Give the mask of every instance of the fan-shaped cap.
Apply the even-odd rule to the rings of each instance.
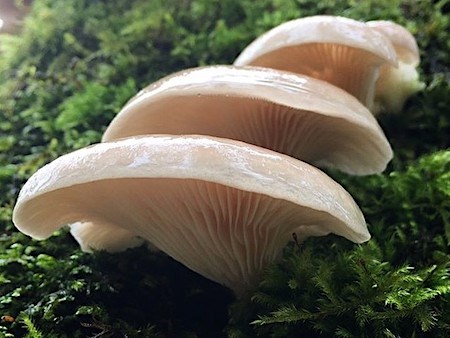
[[[94,145],[63,156],[40,169],[26,183],[20,193],[13,214],[13,222],[19,230],[32,237],[42,239],[48,237],[57,229],[67,224],[77,223],[73,232],[84,249],[94,247],[116,250],[135,245],[142,239],[147,240],[172,257],[204,276],[232,288],[237,294],[254,285],[265,266],[277,259],[283,247],[290,239],[292,233],[299,229],[300,235],[309,234],[303,229],[311,225],[311,235],[321,235],[332,232],[359,243],[370,239],[362,213],[350,195],[338,184],[318,169],[295,159],[266,149],[231,140],[199,136],[170,136],[158,135],[126,139]],[[121,248],[118,239],[124,240]]]
[[[386,36],[392,43],[398,57],[398,67],[386,64],[381,67],[379,79],[376,84],[375,105],[373,112],[376,113],[383,110],[396,113],[400,111],[408,97],[424,88],[424,84],[419,81],[419,75],[416,69],[420,61],[420,56],[418,47],[414,37],[405,27],[390,21],[379,20],[366,22],[368,26]]]
[[[367,25],[385,36],[390,40],[396,52],[399,61],[416,66],[420,63],[420,58],[419,49],[417,43],[413,35],[404,27],[398,24],[391,21],[381,20],[375,20],[366,22]]]
[[[292,73],[257,67],[214,66],[186,70],[167,77],[149,86],[128,102],[107,128],[103,137],[104,141],[143,134],[202,134],[239,140],[281,152],[313,164],[337,168],[348,173],[361,175],[382,172],[392,157],[392,151],[386,137],[373,116],[361,103],[348,93],[326,82]]]
[[[249,44],[234,62],[235,65],[242,66],[247,65],[260,66],[296,72],[324,80],[344,89],[354,96],[370,109],[372,108],[375,83],[377,79],[379,67],[386,63],[396,65],[397,60],[395,50],[388,39],[365,24],[361,22],[346,18],[333,16],[313,16],[286,22],[268,31]]]

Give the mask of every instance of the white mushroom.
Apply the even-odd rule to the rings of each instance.
[[[378,20],[366,22],[368,26],[386,36],[392,43],[398,56],[398,68],[387,64],[382,66],[379,78],[376,85],[375,104],[374,113],[382,111],[396,113],[400,112],[405,102],[410,96],[423,89],[425,85],[419,79],[419,75],[417,70],[420,60],[419,50],[415,38],[406,28],[391,21]]]
[[[347,91],[358,99],[369,109],[373,109],[373,97],[380,67],[385,64],[396,66],[397,62],[397,57],[391,42],[387,38],[364,23],[347,18],[332,16],[312,16],[286,22],[270,30],[256,39],[239,55],[234,64],[238,66],[252,65],[272,68],[304,74],[329,82]]]
[[[358,243],[366,241],[370,238],[362,213],[352,198],[342,187],[318,169],[293,158],[262,148],[231,140],[200,136],[174,136],[154,135],[98,144],[64,155],[37,171],[24,186],[19,195],[13,214],[13,222],[19,230],[35,238],[44,239],[64,225],[77,224],[71,229],[84,250],[103,249],[115,251],[139,244],[141,240],[147,240],[172,257],[204,276],[231,288],[239,295],[256,284],[263,269],[279,257],[282,249],[298,228],[300,235],[334,233]]]
[[[392,150],[384,134],[374,117],[361,103],[348,93],[326,82],[292,73],[258,67],[213,66],[186,70],[169,76],[149,86],[127,103],[105,131],[103,142],[131,136],[149,134],[200,134],[235,139],[281,152],[318,166],[334,167],[351,174],[363,175],[382,172],[392,157]]]

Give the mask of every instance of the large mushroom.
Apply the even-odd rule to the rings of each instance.
[[[116,251],[147,241],[203,276],[229,287],[239,295],[256,284],[264,267],[278,258],[282,249],[296,230],[300,236],[334,233],[357,243],[367,241],[370,237],[362,214],[352,198],[342,187],[318,169],[296,159],[259,147],[236,141],[202,136],[172,136],[157,135],[123,139],[118,141],[97,144],[60,157],[36,172],[26,183],[20,193],[13,214],[13,222],[20,231],[37,239],[47,238],[56,230],[65,225],[75,224],[73,233],[84,250],[101,249]]]
[[[364,23],[347,18],[332,16],[312,16],[286,22],[270,30],[259,37],[247,46],[233,63],[238,66],[252,65],[272,68],[300,73],[324,80],[346,90],[353,95],[367,107],[372,110],[376,82],[380,67],[385,64],[396,66],[397,58],[395,51],[389,39]]]
[[[146,88],[127,103],[105,131],[102,141],[108,141],[131,136],[150,134],[200,134],[235,139],[281,152],[318,166],[334,167],[351,174],[361,175],[382,172],[392,157],[392,150],[384,134],[374,117],[361,103],[348,93],[326,82],[297,74],[259,67],[213,66],[186,70],[164,78]]]
[[[390,21],[380,20],[366,22],[368,26],[386,36],[391,42],[397,54],[398,60],[398,67],[386,64],[381,67],[380,76],[376,84],[375,105],[373,112],[377,113],[381,111],[396,113],[400,112],[405,102],[410,96],[423,89],[425,85],[419,79],[419,75],[417,70],[420,60],[419,50],[415,38],[407,29],[400,25]]]

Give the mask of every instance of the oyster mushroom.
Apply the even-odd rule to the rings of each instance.
[[[318,169],[296,159],[259,147],[232,140],[200,136],[172,136],[156,135],[125,139],[91,146],[60,157],[39,170],[26,182],[19,195],[13,214],[14,225],[22,232],[37,239],[48,238],[57,228],[75,223],[74,234],[85,250],[96,249],[121,250],[145,240],[193,270],[210,279],[229,287],[239,296],[257,283],[262,270],[279,257],[282,249],[298,228],[300,236],[334,233],[357,243],[365,242],[370,238],[362,213],[350,195],[337,183]]]
[[[103,136],[103,142],[125,137],[148,134],[200,134],[235,139],[281,152],[318,166],[334,167],[351,174],[363,175],[382,172],[392,157],[392,151],[386,137],[373,116],[361,103],[348,93],[326,82],[297,74],[259,67],[212,66],[187,70],[166,77],[142,90],[139,94],[128,102],[107,128]]]
[[[404,27],[391,21],[378,20],[376,21],[370,21],[366,23],[368,26],[386,36],[391,42],[397,54],[398,60],[398,68],[387,64],[382,66],[380,70],[380,76],[376,84],[375,102],[374,113],[382,111],[397,113],[401,110],[405,102],[410,96],[423,89],[425,85],[419,79],[419,75],[417,70],[420,60],[419,50],[414,36]]]
[[[364,23],[351,19],[333,16],[319,16],[301,18],[286,22],[270,30],[259,37],[247,46],[233,63],[238,66],[252,65],[272,68],[304,74],[329,82],[345,90],[354,96],[370,109],[373,109],[373,97],[380,67],[385,64],[396,66],[397,62],[397,57],[394,49],[388,38],[372,29]]]

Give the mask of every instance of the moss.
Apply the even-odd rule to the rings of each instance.
[[[311,239],[303,244],[301,250],[290,248],[279,265],[272,267],[268,272],[258,291],[252,296],[251,301],[259,305],[253,312],[253,328],[259,335],[275,337],[294,336],[301,333],[307,336],[378,337],[420,336],[445,337],[450,333],[449,318],[450,280],[449,237],[450,205],[449,175],[450,169],[450,151],[442,151],[424,157],[403,171],[394,171],[389,174],[355,179],[347,183],[351,191],[359,198],[373,237],[368,243],[356,247],[339,238]],[[248,313],[235,320],[240,324],[249,322]],[[243,303],[239,307],[248,308],[249,304]]]
[[[372,1],[302,0],[191,0],[187,1],[105,0],[36,0],[20,36],[2,38],[0,65],[0,225],[0,325],[0,336],[61,337],[107,336],[150,337],[243,337],[336,336],[347,337],[450,336],[449,312],[450,154],[447,150],[450,136],[449,39],[449,1],[383,0]],[[11,211],[20,186],[38,168],[61,154],[97,141],[108,122],[134,92],[160,77],[181,69],[206,64],[231,63],[243,47],[262,32],[286,20],[314,14],[337,14],[363,20],[390,19],[406,26],[417,38],[421,51],[422,61],[419,71],[427,86],[424,91],[410,99],[400,115],[381,115],[380,122],[395,151],[395,157],[384,174],[357,178],[329,172],[352,193],[363,210],[374,238],[369,243],[359,246],[335,237],[310,239],[299,249],[295,246],[287,248],[282,261],[269,269],[260,287],[243,300],[235,302],[228,290],[201,277],[161,254],[149,253],[145,247],[115,255],[100,253],[89,255],[81,253],[71,237],[63,230],[46,241],[36,242],[17,232],[11,224]]]

